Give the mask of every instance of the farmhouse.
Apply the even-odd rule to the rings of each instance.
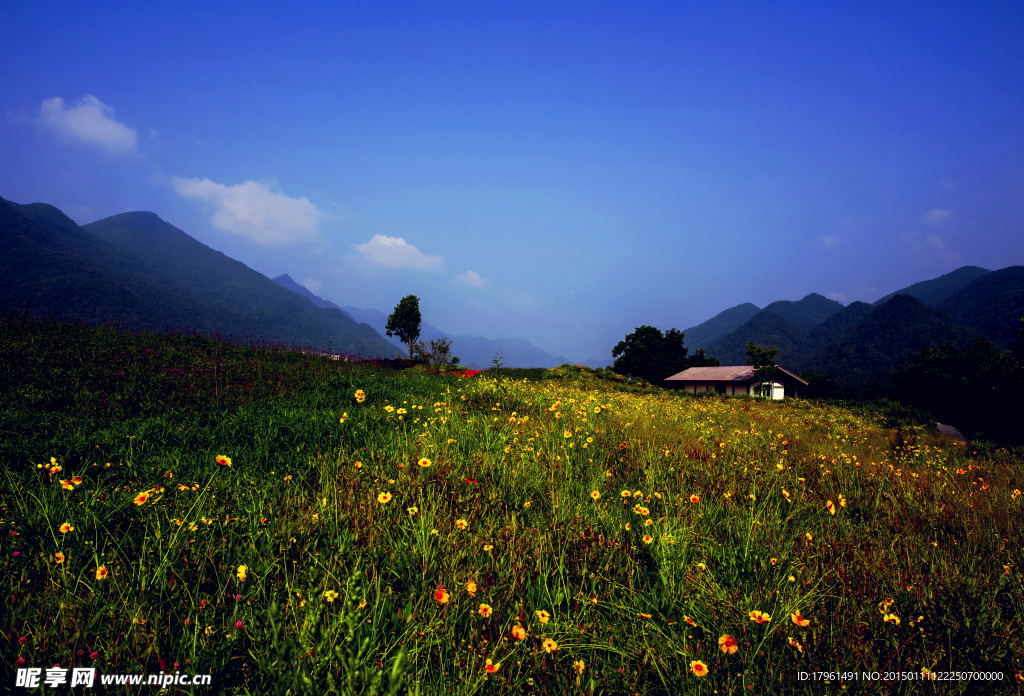
[[[695,393],[702,391],[713,391],[725,395],[756,395],[758,383],[754,380],[754,368],[750,366],[720,366],[718,367],[693,367],[667,378],[665,382],[667,387],[681,389]],[[786,396],[797,397],[799,385],[809,385],[806,381],[786,369],[776,365],[776,373],[771,384],[771,398],[780,400]]]

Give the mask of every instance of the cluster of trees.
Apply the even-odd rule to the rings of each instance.
[[[718,360],[705,354],[704,349],[699,349],[692,355],[688,355],[688,349],[683,345],[684,333],[674,328],[664,333],[655,327],[645,325],[639,327],[616,345],[612,352],[614,358],[613,369],[616,373],[640,378],[651,383],[659,384],[666,378],[691,367],[714,366],[720,365]]]
[[[428,373],[438,374],[443,371],[458,366],[459,358],[451,354],[451,341],[443,338],[430,341],[428,345],[419,340],[422,319],[419,307],[419,298],[414,295],[408,295],[401,299],[394,311],[388,318],[385,334],[390,337],[396,336],[407,345],[411,358],[426,363]]]

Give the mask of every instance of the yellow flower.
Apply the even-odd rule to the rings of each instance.
[[[838,500],[840,507],[845,507],[847,502],[844,496],[840,493],[838,496]]]
[[[653,541],[653,537],[650,535],[644,535],[643,540],[644,544],[651,544]]]
[[[358,402],[362,403],[365,399],[365,393],[362,389],[355,391],[355,397],[357,401]]]
[[[432,464],[431,460],[430,460],[426,458],[422,458],[418,460],[418,465],[421,467],[426,468],[431,466]]]
[[[779,463],[775,467],[777,471],[780,472],[784,470],[784,468],[783,464]]]
[[[564,438],[569,438],[572,436],[572,432],[568,429],[564,431]]]
[[[381,492],[378,497],[378,502],[382,504],[386,504],[392,499],[392,495],[388,492]]]
[[[530,501],[526,501],[524,504],[524,508],[529,508],[531,507],[531,503]]]
[[[224,466],[231,467],[232,465],[232,460],[228,457],[224,455],[219,455],[215,457],[215,461],[219,464]]]
[[[626,523],[625,528],[626,531],[630,531],[631,529],[631,523]]]
[[[237,567],[236,576],[239,580],[244,582],[246,580],[248,568],[244,564]]]
[[[327,590],[322,595],[323,599],[330,603],[332,603],[339,595],[339,593],[333,590]]]
[[[585,663],[581,658],[580,660],[574,661],[572,666],[574,670],[576,670],[578,675],[582,675],[585,668]]]
[[[599,492],[597,490],[593,490],[590,495],[593,500],[599,500],[601,496]]]
[[[699,496],[695,495],[691,495],[690,497],[690,501],[693,505],[694,504],[698,503],[700,499]]]
[[[728,654],[735,654],[738,650],[738,645],[734,637],[730,635],[723,635],[718,640],[719,645],[722,652]]]
[[[831,500],[826,501],[826,508],[830,514],[834,516],[836,514],[836,510],[835,506]]]
[[[395,410],[393,406],[387,405],[389,406],[385,406],[385,410],[390,413],[391,412],[392,412]]]
[[[343,423],[348,419],[348,415],[347,412],[345,412],[338,422]]]
[[[407,511],[410,516],[415,516],[418,512],[418,507],[414,506],[412,507],[407,508]]]
[[[514,626],[511,632],[514,638],[519,641],[525,640],[527,636],[525,629],[519,625]]]
[[[485,668],[486,672],[490,674],[498,671],[501,665],[501,663],[494,664],[490,658],[487,658],[485,664]]]
[[[805,538],[809,541],[813,540],[813,537],[811,533],[807,532],[806,534],[805,532]]]
[[[546,652],[550,654],[551,653],[558,650],[559,648],[558,644],[554,641],[549,638],[543,641],[543,647]]]
[[[479,607],[479,611],[480,615],[484,617],[489,617],[493,612],[493,608],[486,604],[481,604]]]
[[[96,570],[95,575],[96,580],[103,580],[108,576],[108,571],[104,565],[100,565]]]
[[[493,545],[489,544],[487,544],[483,546],[483,551],[487,552],[491,551],[493,549]]]
[[[791,619],[793,623],[799,626],[804,627],[809,626],[809,621],[807,618],[803,617],[801,613],[798,611],[791,614]]]
[[[708,669],[706,664],[699,660],[695,660],[690,662],[690,670],[696,677],[705,677],[708,673]]]
[[[79,485],[83,482],[83,478],[80,476],[76,476],[71,479],[71,482],[75,485]]]
[[[66,522],[59,527],[59,531],[62,533],[67,533],[74,530],[74,526]]]
[[[541,610],[536,610],[535,613],[540,623],[545,624],[550,621],[550,615],[547,611]]]
[[[631,491],[627,490],[623,490],[622,492],[621,490],[621,495],[624,499],[626,498],[630,498],[632,494],[631,495]]]
[[[398,407],[397,412],[401,416],[409,412],[404,408],[399,408]]]
[[[145,492],[141,492],[133,499],[134,505],[141,506],[148,500],[149,496],[149,491]]]
[[[455,522],[456,527],[462,530],[466,529],[468,526],[468,522],[464,519],[460,519]]]
[[[74,487],[70,480],[60,480],[61,487],[65,490],[73,490]]]
[[[883,615],[883,620],[888,623],[892,623],[892,624],[897,626],[900,624],[900,620],[898,616],[893,613]]]
[[[756,610],[748,612],[749,618],[759,624],[767,623],[771,620],[771,616],[767,613]]]
[[[466,584],[466,591],[472,598],[477,590],[477,584],[473,581],[468,581]]]
[[[803,649],[802,645],[791,637],[788,637],[789,646],[790,645],[802,653]]]

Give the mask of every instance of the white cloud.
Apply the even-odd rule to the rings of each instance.
[[[477,273],[471,270],[467,270],[465,274],[456,276],[456,280],[463,282],[472,287],[479,288],[483,286],[485,282],[483,278]]]
[[[828,248],[832,247],[836,245],[840,242],[840,238],[836,235],[827,235],[819,238],[821,243],[824,248]]]
[[[304,279],[300,284],[315,294],[319,294],[318,293],[322,286],[321,282],[317,280],[312,278]]]
[[[922,218],[922,223],[930,225],[939,225],[945,222],[950,217],[950,210],[934,209],[926,213]]]
[[[94,95],[88,95],[73,107],[68,107],[62,98],[56,97],[42,101],[40,109],[39,124],[52,130],[67,140],[78,142],[98,148],[113,156],[118,156],[135,152],[137,140],[135,131],[114,118],[114,109],[98,100]]]
[[[220,229],[247,238],[261,245],[287,245],[308,243],[317,239],[322,215],[321,211],[305,197],[291,198],[281,193],[275,193],[264,185],[252,181],[230,186],[213,182],[208,179],[188,179],[174,177],[173,186],[180,195],[205,201],[211,204],[216,211],[212,219],[213,225]]]
[[[444,260],[441,256],[426,256],[414,246],[407,244],[403,238],[393,237],[377,234],[369,241],[354,247],[365,259],[375,265],[392,268],[408,267],[412,268],[429,269],[438,267],[443,264]]]

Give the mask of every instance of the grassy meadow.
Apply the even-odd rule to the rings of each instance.
[[[891,417],[895,411],[861,405],[690,396],[599,377],[586,368],[486,373],[467,379],[330,359],[280,347],[230,345],[196,336],[126,332],[9,316],[1,321],[0,560],[5,609],[0,616],[0,649],[8,688],[16,667],[90,666],[105,674],[175,672],[212,675],[211,694],[634,694],[1013,693],[1021,689],[1024,650],[1023,453],[994,447],[967,447]],[[857,672],[825,682],[799,679],[799,672]],[[1003,673],[1001,680],[964,680],[951,672]],[[861,672],[890,673],[888,685],[860,679]]]

